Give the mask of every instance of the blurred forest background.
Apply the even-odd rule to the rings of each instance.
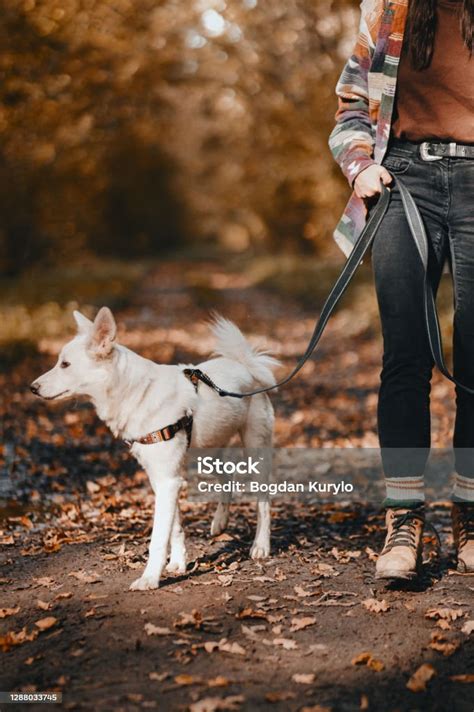
[[[227,251],[286,251],[313,253],[330,244],[330,235],[348,191],[326,147],[335,109],[334,86],[343,61],[353,44],[359,4],[346,0],[189,0],[2,0],[0,31],[0,268],[3,274],[14,275],[37,263],[70,263],[92,253],[134,259],[183,246],[213,244]]]

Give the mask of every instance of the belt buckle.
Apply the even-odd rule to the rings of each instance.
[[[434,156],[429,153],[428,152],[429,146],[429,142],[424,142],[420,144],[420,154],[421,158],[425,161],[435,161],[442,160],[443,156]]]

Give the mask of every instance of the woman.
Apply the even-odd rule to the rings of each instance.
[[[454,374],[463,384],[474,385],[474,59],[472,55],[474,0],[363,0],[359,39],[337,85],[339,105],[329,147],[355,191],[335,232],[335,240],[347,255],[365,223],[367,203],[392,181],[392,175],[402,177],[421,211],[430,244],[428,272],[435,294],[446,257],[452,269],[455,299],[454,334]],[[395,182],[389,209],[373,243],[372,260],[384,342],[384,351],[378,407],[378,430],[386,483],[386,541],[376,565],[377,578],[413,578],[417,572],[421,554],[424,513],[423,473],[430,448],[430,380],[433,366],[423,314],[422,265],[408,227]],[[474,456],[474,402],[474,396],[458,388],[456,392],[457,409],[453,441],[455,450],[455,480],[453,496],[453,527],[459,570],[474,573]]]

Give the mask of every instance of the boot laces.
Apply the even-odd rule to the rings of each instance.
[[[416,548],[416,536],[417,524],[424,525],[425,521],[424,514],[413,510],[406,510],[395,514],[392,523],[392,529],[384,551],[389,551],[396,546],[407,546],[412,548]]]
[[[470,541],[474,541],[474,506],[460,507],[459,512],[460,513],[459,520],[459,541],[462,546],[466,545]]]

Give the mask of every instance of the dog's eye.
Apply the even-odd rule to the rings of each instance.
[[[64,368],[68,368],[71,364],[68,362],[64,360],[63,360],[60,365],[60,367],[64,369]]]

